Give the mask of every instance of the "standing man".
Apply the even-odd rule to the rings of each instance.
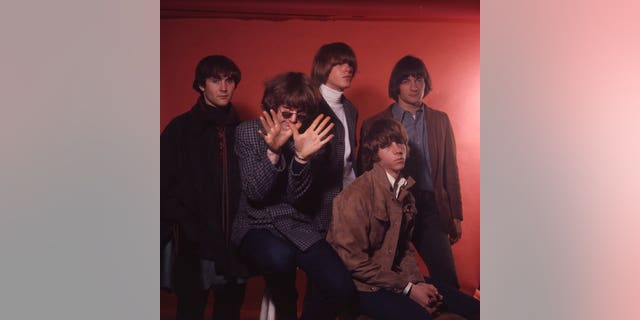
[[[161,240],[163,244],[173,236],[178,241],[174,287],[177,297],[177,319],[202,319],[210,290],[214,290],[215,298],[213,310],[213,319],[239,319],[245,290],[246,270],[238,261],[231,240],[231,225],[238,207],[240,188],[240,176],[236,157],[233,151],[235,129],[239,121],[231,101],[236,88],[241,79],[241,72],[234,62],[225,56],[214,55],[203,58],[196,67],[193,88],[199,94],[199,98],[191,109],[172,120],[161,134]],[[177,225],[178,235],[171,235],[172,226]]]
[[[333,209],[333,220],[326,239],[334,247],[351,273],[358,292],[358,311],[367,316],[381,320],[404,319],[410,320],[431,319],[442,312],[454,313],[469,319],[479,319],[479,301],[458,291],[453,287],[423,278],[410,241],[415,224],[416,211],[414,198],[409,191],[416,181],[402,173],[408,151],[408,138],[403,126],[392,118],[381,118],[372,123],[367,134],[361,138],[361,155],[363,170],[367,170],[335,198]]]
[[[416,180],[416,186],[412,189],[418,212],[413,240],[415,246],[429,270],[431,278],[459,288],[459,284],[456,272],[451,246],[459,240],[462,234],[461,222],[463,218],[460,188],[456,155],[456,145],[450,122],[446,113],[431,108],[422,101],[431,89],[431,81],[425,65],[419,58],[408,55],[398,61],[391,72],[388,88],[389,97],[395,100],[387,109],[364,121],[361,131],[361,138],[366,135],[372,122],[380,118],[393,118],[400,122],[408,133],[411,152],[406,164],[406,173]]]
[[[233,240],[239,247],[241,257],[262,275],[269,289],[278,319],[297,319],[296,268],[301,268],[314,288],[314,295],[303,308],[302,319],[335,319],[338,313],[345,308],[353,295],[354,287],[349,273],[335,251],[325,240],[326,228],[316,222],[330,220],[330,210],[327,217],[318,216],[311,208],[309,198],[315,196],[312,190],[318,176],[313,174],[320,163],[316,157],[317,152],[333,139],[331,118],[317,113],[320,97],[317,89],[306,75],[294,71],[279,75],[267,82],[262,99],[262,113],[261,118],[244,122],[237,129],[235,150],[239,158],[242,188],[242,194],[239,211],[233,226]]]
[[[355,179],[356,124],[358,116],[358,112],[354,105],[344,96],[344,90],[350,87],[357,68],[356,56],[350,46],[344,43],[337,42],[323,45],[318,50],[313,60],[311,71],[311,78],[319,88],[322,98],[319,104],[319,112],[328,116],[335,125],[333,132],[334,138],[321,151],[317,157],[322,164],[314,174],[316,181],[313,193],[319,197],[318,202],[310,201],[316,209],[321,212],[315,222],[325,234],[329,226],[332,204],[335,197],[343,188]]]
[[[315,167],[313,174],[316,181],[313,192],[314,197],[308,200],[309,209],[317,213],[314,223],[318,226],[324,235],[329,227],[333,200],[340,191],[356,178],[355,172],[356,129],[358,114],[356,107],[344,95],[344,91],[350,87],[357,70],[357,62],[354,51],[347,43],[335,42],[326,44],[320,47],[313,58],[310,74],[322,97],[319,104],[319,112],[328,116],[335,125],[333,132],[334,138],[318,153],[317,162],[322,164]],[[313,294],[314,288],[308,281],[304,304],[308,304]]]

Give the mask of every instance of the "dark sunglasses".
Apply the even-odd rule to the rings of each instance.
[[[307,118],[308,117],[305,113],[301,113],[288,111],[281,111],[280,113],[284,119],[288,119],[295,115],[297,116],[297,120],[301,122],[304,122]]]

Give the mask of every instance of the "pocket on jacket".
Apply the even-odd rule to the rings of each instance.
[[[406,202],[408,203],[403,204],[402,208],[403,216],[404,221],[406,221],[407,225],[413,225],[415,217],[416,217],[417,213],[417,209],[414,203],[410,202]]]
[[[373,249],[379,249],[383,244],[386,233],[389,228],[390,224],[389,216],[387,212],[383,211],[374,211],[373,215],[373,219],[371,221],[369,240]]]

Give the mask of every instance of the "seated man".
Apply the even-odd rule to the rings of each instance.
[[[361,138],[363,170],[368,170],[348,186],[335,199],[333,205],[333,218],[326,240],[333,246],[351,273],[357,290],[358,310],[361,314],[377,319],[431,319],[442,312],[454,313],[472,319],[479,319],[479,301],[447,285],[426,283],[420,271],[414,249],[410,245],[416,212],[414,197],[407,191],[416,183],[413,179],[402,174],[408,151],[408,139],[406,131],[400,123],[390,118],[382,118],[372,124],[366,136]]]
[[[232,239],[238,245],[241,258],[263,276],[270,291],[278,319],[297,319],[296,301],[297,295],[295,284],[296,268],[303,270],[314,289],[311,299],[303,308],[302,319],[333,319],[349,302],[355,291],[349,272],[331,246],[327,243],[323,232],[328,226],[320,225],[315,221],[329,221],[331,213],[326,209],[326,217],[316,217],[306,203],[314,182],[312,166],[319,165],[314,157],[318,151],[334,137],[330,132],[334,125],[329,117],[322,115],[316,117],[320,96],[317,88],[303,73],[288,72],[267,82],[262,101],[263,112],[260,119],[247,121],[239,125],[236,131],[236,151],[239,161],[242,192],[239,210],[233,225]]]

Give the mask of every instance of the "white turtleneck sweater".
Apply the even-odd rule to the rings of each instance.
[[[345,187],[356,178],[352,163],[349,159],[352,152],[348,126],[346,116],[342,102],[342,98],[343,92],[335,90],[323,84],[320,87],[320,92],[324,99],[341,122],[344,129],[345,142],[343,180],[343,187]]]

